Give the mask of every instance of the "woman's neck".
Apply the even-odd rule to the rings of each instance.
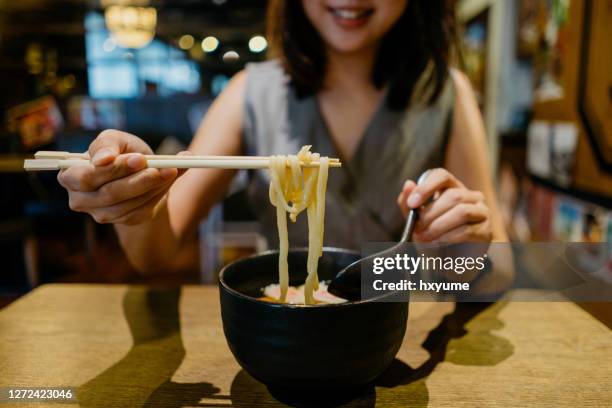
[[[367,90],[371,91],[375,89],[371,81],[373,68],[377,49],[373,48],[353,53],[340,53],[330,50],[327,54],[327,62],[325,80],[324,82],[326,90]]]

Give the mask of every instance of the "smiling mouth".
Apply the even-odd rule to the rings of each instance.
[[[343,20],[350,21],[358,21],[363,20],[372,15],[375,9],[367,8],[333,8],[329,7],[328,10],[336,17]]]

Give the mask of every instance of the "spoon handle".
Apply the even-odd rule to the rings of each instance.
[[[419,213],[418,212],[418,208],[412,208],[409,212],[405,226],[399,243],[405,243],[411,241],[413,232],[417,222]],[[417,181],[417,185],[422,184],[429,174],[430,170],[427,170],[421,174]]]
[[[413,232],[418,218],[418,213],[417,209],[411,209],[408,215],[406,224],[401,237],[400,242],[402,243],[406,243],[411,241]]]

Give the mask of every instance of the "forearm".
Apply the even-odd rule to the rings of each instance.
[[[142,272],[157,272],[167,269],[181,248],[186,238],[194,235],[200,222],[214,205],[222,199],[236,171],[219,169],[189,169],[174,182],[162,200],[157,204],[152,217],[137,225],[116,224],[116,229],[121,245],[131,263]],[[244,73],[239,73],[231,80],[229,85],[210,107],[189,148],[190,152],[197,155],[214,155],[229,156],[241,154],[242,112],[244,101],[245,77]]]
[[[158,202],[153,217],[149,220],[137,225],[114,224],[122,248],[131,264],[139,271],[143,273],[151,273],[158,272],[168,267],[172,260],[180,249],[181,240],[173,230],[170,220],[170,215],[168,209],[168,194]]]

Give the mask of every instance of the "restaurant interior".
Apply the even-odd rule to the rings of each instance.
[[[207,108],[233,75],[249,63],[267,59],[266,0],[123,0],[6,0],[0,2],[0,105],[3,115],[0,131],[0,252],[3,260],[0,278],[0,307],[41,285],[60,282],[181,284],[215,283],[219,268],[233,259],[267,249],[238,177],[225,201],[213,209],[186,250],[175,259],[174,273],[160,276],[142,276],[133,269],[120,250],[112,226],[96,224],[90,216],[69,210],[67,195],[52,172],[24,172],[23,161],[39,150],[84,151],[100,131],[113,127],[138,135],[158,153],[173,154],[186,148]],[[611,58],[609,44],[612,13],[607,1],[548,1],[542,0],[496,1],[461,0],[457,2],[460,53],[457,64],[472,81],[485,122],[498,197],[512,242],[552,241],[610,242],[612,235],[612,169]],[[136,29],[120,22],[129,6],[139,6],[140,26]]]
[[[266,26],[268,0],[0,0],[0,404],[27,397],[36,407],[78,402],[82,407],[277,407],[285,405],[305,407],[611,406],[612,285],[612,2],[608,0],[453,0],[457,21],[457,50],[451,64],[467,75],[483,118],[492,177],[502,220],[512,245],[501,243],[498,247],[514,249],[514,262],[483,261],[485,270],[470,282],[477,285],[501,271],[528,266],[553,287],[552,295],[517,273],[511,290],[506,285],[492,297],[463,298],[413,298],[394,303],[387,297],[349,299],[337,305],[306,299],[306,288],[298,305],[264,291],[279,277],[282,294],[281,256],[272,251],[279,242],[269,242],[247,187],[252,172],[238,171],[222,201],[213,207],[163,273],[141,273],[127,259],[113,225],[98,223],[88,214],[71,210],[67,191],[58,182],[57,171],[25,171],[24,162],[40,151],[83,152],[102,131],[114,128],[140,137],[159,155],[175,155],[187,149],[212,103],[247,64],[270,60],[273,41]],[[327,273],[333,283],[338,271],[359,258],[357,252],[334,248],[325,251],[313,245],[315,267],[307,270],[306,249],[290,249],[291,286],[297,270],[309,279]],[[278,178],[284,168],[302,169],[295,155],[273,168],[277,155],[260,168]],[[580,272],[584,263],[590,268],[585,279],[559,279],[561,267]],[[405,237],[410,236],[419,213],[415,208],[408,217]],[[324,0],[329,4],[354,4],[355,0]],[[325,213],[308,206],[309,232],[311,214]],[[307,164],[323,169],[326,159]],[[485,258],[496,246],[486,241]],[[407,0],[428,6],[432,0]],[[322,216],[316,224],[323,238]],[[269,185],[263,184],[266,205]]]

